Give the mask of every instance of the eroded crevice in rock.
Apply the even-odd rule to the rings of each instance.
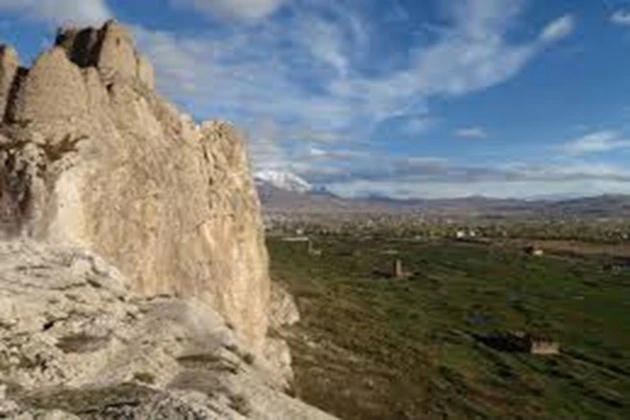
[[[0,152],[0,225],[8,236],[14,236],[18,234],[29,215],[29,209],[32,208],[32,199],[31,188],[32,176],[27,163],[19,159],[19,155],[14,151],[6,150]]]
[[[28,75],[28,69],[23,67],[19,67],[11,79],[9,88],[4,99],[0,109],[2,112],[2,117],[3,121],[12,122],[11,118],[14,112],[15,102],[16,104],[15,98],[22,87]],[[30,122],[27,120],[22,122],[23,125],[26,125]]]

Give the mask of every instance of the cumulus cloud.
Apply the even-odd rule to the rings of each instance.
[[[193,9],[212,16],[231,19],[249,21],[255,21],[266,18],[274,14],[287,0],[171,0],[172,4],[177,7],[184,7]]]
[[[591,133],[561,145],[560,150],[569,155],[575,156],[596,153],[600,153],[623,149],[630,149],[630,140],[623,137],[619,132],[605,130]]]
[[[485,129],[481,127],[465,127],[455,131],[455,135],[462,138],[477,139],[485,139],[489,137],[489,136]]]
[[[615,24],[623,26],[630,26],[630,11],[622,9],[621,9],[614,12],[610,19],[613,24]]]
[[[41,21],[57,25],[81,25],[85,24],[96,25],[112,17],[113,15],[105,0],[0,0],[0,9],[32,20]]]
[[[543,30],[540,35],[540,40],[547,43],[551,42],[555,42],[563,39],[567,37],[572,34],[575,28],[575,18],[570,15],[566,15],[553,21],[546,26]]]

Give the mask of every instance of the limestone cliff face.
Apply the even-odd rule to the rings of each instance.
[[[154,76],[150,63],[136,52],[129,32],[116,22],[108,22],[102,29],[61,30],[53,48],[43,53],[30,69],[19,68],[17,54],[7,46],[0,51],[0,115],[5,115],[0,130],[0,225],[5,235],[23,235],[50,242],[84,246],[102,255],[117,266],[130,280],[135,291],[145,295],[173,294],[178,296],[199,298],[215,307],[237,331],[247,344],[260,351],[266,330],[269,293],[268,265],[258,201],[250,174],[243,139],[237,130],[223,122],[211,122],[197,125],[166,102],[153,90]]]

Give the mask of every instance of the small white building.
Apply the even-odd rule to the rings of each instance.
[[[476,238],[477,236],[477,232],[471,229],[469,230],[458,230],[455,235],[456,238],[459,239]]]

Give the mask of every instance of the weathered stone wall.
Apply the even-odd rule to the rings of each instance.
[[[153,92],[153,71],[149,63],[135,52],[129,33],[117,23],[109,22],[101,29],[60,31],[55,48],[42,54],[8,97],[8,113],[0,129],[0,223],[3,230],[57,243],[77,244],[92,249],[114,263],[131,280],[134,290],[145,295],[171,294],[202,299],[217,309],[255,351],[262,349],[267,325],[267,306],[269,291],[268,266],[259,206],[249,169],[242,136],[227,123],[213,122],[198,126]]]

